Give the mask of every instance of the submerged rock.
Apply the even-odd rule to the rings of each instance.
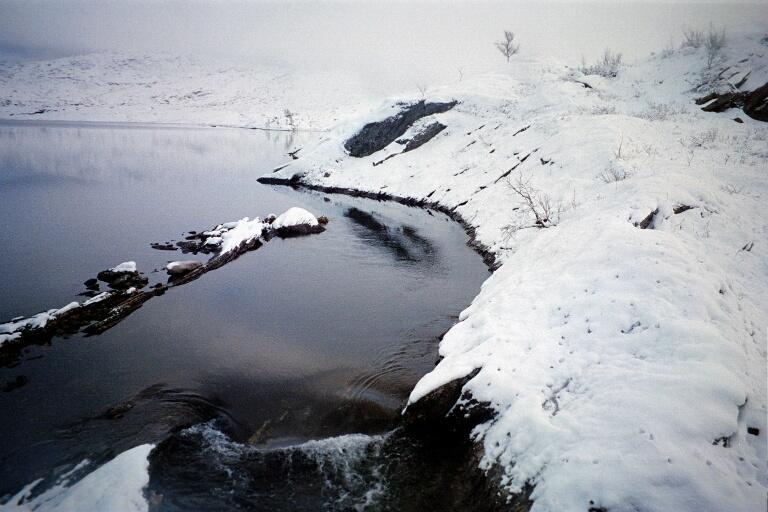
[[[184,261],[175,261],[170,263],[166,266],[166,270],[168,274],[173,276],[185,274],[202,266],[202,262],[197,261],[193,260],[188,260]]]

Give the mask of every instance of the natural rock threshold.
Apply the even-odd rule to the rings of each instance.
[[[88,336],[101,334],[121,321],[153,297],[163,295],[168,289],[188,283],[211,271],[221,267],[245,253],[256,249],[274,237],[286,238],[321,233],[328,220],[325,216],[318,218],[302,208],[291,208],[279,216],[270,215],[263,220],[258,218],[251,219],[247,217],[237,221],[220,224],[210,230],[193,233],[177,246],[186,252],[213,254],[206,262],[186,260],[170,262],[166,267],[169,278],[167,283],[157,283],[146,290],[141,290],[149,285],[149,279],[137,270],[135,262],[129,261],[98,273],[97,278],[88,279],[84,283],[86,290],[83,295],[90,297],[83,302],[72,302],[61,308],[48,310],[28,317],[17,317],[0,325],[0,366],[6,367],[16,364],[22,352],[27,346],[49,344],[54,336],[81,333]],[[99,282],[103,283],[110,289],[99,292]],[[169,250],[168,243],[159,248],[152,244],[153,248]]]

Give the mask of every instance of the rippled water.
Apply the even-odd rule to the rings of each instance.
[[[343,484],[330,499],[322,471],[307,472],[308,487],[273,486],[257,476],[272,467],[269,454],[286,454],[302,443],[338,443],[321,439],[352,434],[383,434],[392,428],[414,382],[435,365],[437,338],[453,324],[489,274],[480,257],[465,245],[467,237],[460,227],[442,214],[369,200],[265,187],[255,178],[287,159],[286,152],[307,142],[295,136],[244,130],[74,124],[0,123],[0,227],[4,232],[0,263],[0,322],[83,299],[83,282],[101,270],[131,259],[154,282],[166,282],[164,272],[151,272],[173,259],[189,259],[178,252],[151,250],[149,243],[181,239],[183,232],[208,228],[218,223],[300,206],[330,218],[327,232],[302,238],[273,241],[200,279],[155,298],[102,336],[54,338],[50,345],[32,347],[0,372],[0,445],[0,496],[12,494],[36,478],[53,478],[87,458],[98,463],[141,443],[166,441],[153,457],[151,490],[167,498],[154,504],[162,509],[195,508],[253,506],[254,496],[276,508],[316,510],[321,503],[341,509],[351,506],[340,495],[355,495],[355,504],[376,495],[375,452],[385,438],[341,437],[368,461],[360,466],[349,456],[349,476],[334,477]],[[207,456],[205,443],[215,438],[238,447],[238,461],[245,455],[248,464],[233,465],[222,474],[231,476],[213,485],[211,464],[231,464],[225,458]],[[242,487],[233,475],[247,475],[248,486]]]

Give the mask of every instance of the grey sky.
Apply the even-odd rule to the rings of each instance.
[[[523,52],[548,55],[576,64],[582,55],[591,60],[607,46],[631,59],[679,42],[682,25],[705,27],[712,21],[731,30],[768,28],[768,3],[738,4],[653,3],[459,2],[305,2],[225,0],[44,0],[0,0],[0,49],[28,55],[36,53],[54,55],[106,49],[146,53],[161,51],[188,54],[205,54],[248,61],[285,64],[294,67],[319,65],[351,68],[375,77],[398,75],[401,80],[435,82],[456,74],[459,67],[470,73],[492,66],[499,58],[491,44],[505,28],[516,32]]]

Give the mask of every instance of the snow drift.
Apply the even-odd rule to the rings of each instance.
[[[753,511],[766,506],[766,319],[768,315],[768,259],[765,255],[768,128],[737,110],[707,114],[693,100],[707,90],[723,86],[721,68],[742,70],[741,88],[752,90],[768,82],[768,48],[762,33],[731,39],[717,70],[707,70],[703,49],[681,49],[621,67],[615,79],[589,75],[555,62],[541,62],[515,56],[508,72],[480,76],[440,90],[429,101],[459,101],[453,109],[426,116],[420,122],[447,126],[436,136],[414,151],[402,152],[397,141],[367,156],[349,154],[345,146],[365,125],[397,115],[398,98],[370,115],[340,126],[314,148],[304,150],[301,158],[265,176],[265,180],[390,198],[437,207],[454,213],[470,225],[478,242],[495,255],[500,267],[440,344],[441,363],[412,390],[410,404],[446,384],[479,370],[463,389],[495,411],[494,419],[474,427],[473,438],[485,448],[481,467],[501,469],[500,486],[514,494],[531,485],[534,511],[632,510]]]

